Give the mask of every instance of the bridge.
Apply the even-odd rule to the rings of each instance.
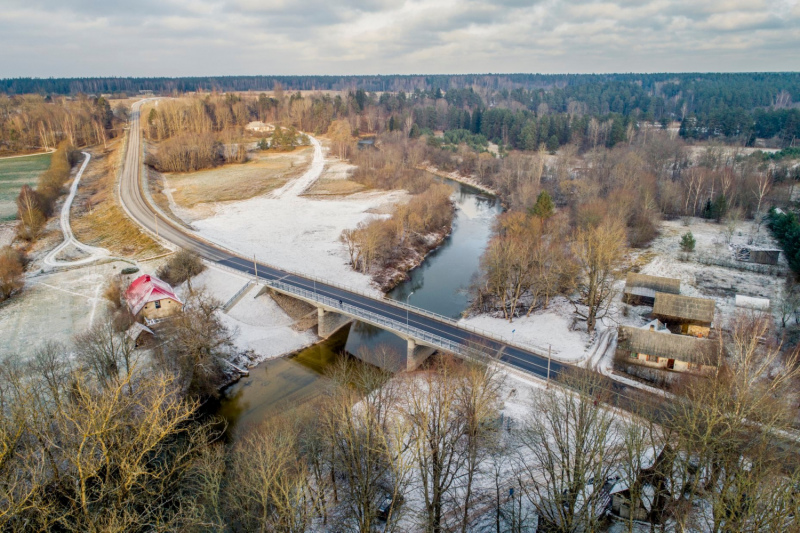
[[[192,250],[210,263],[251,276],[255,281],[281,293],[307,302],[318,309],[318,332],[321,337],[327,337],[354,319],[388,331],[406,340],[408,348],[403,368],[409,370],[415,368],[435,350],[444,350],[463,357],[486,357],[497,359],[518,370],[544,378],[557,376],[566,365],[551,360],[547,355],[528,348],[512,344],[499,336],[460,324],[455,320],[412,306],[384,298],[378,298],[330,282],[292,273],[262,262],[244,258],[220,244],[210,242],[161,211],[150,196],[148,187],[144,184],[143,157],[140,124],[141,100],[132,106],[127,144],[118,193],[121,205],[128,215],[147,231],[174,247]]]

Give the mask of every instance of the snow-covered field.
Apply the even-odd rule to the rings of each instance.
[[[261,287],[253,284],[240,300],[228,312],[219,314],[224,324],[236,332],[234,341],[237,349],[243,351],[252,350],[256,357],[254,363],[293,352],[318,342],[317,336],[310,330],[302,332],[296,331],[290,327],[295,322],[267,295],[257,296]],[[223,305],[248,283],[248,278],[237,273],[210,266],[202,273],[192,280],[192,289],[202,288],[210,295],[219,300]]]
[[[255,255],[258,260],[287,270],[326,279],[379,296],[379,291],[371,285],[370,277],[353,271],[349,264],[347,253],[339,238],[344,229],[356,227],[360,222],[386,214],[393,205],[406,199],[408,194],[403,191],[358,193],[344,197],[329,198],[307,197],[301,194],[310,188],[320,176],[325,165],[324,150],[315,139],[315,157],[306,173],[270,194],[242,201],[219,203],[211,205],[212,216],[192,217],[191,223],[200,235],[214,242],[223,243],[228,248],[247,256]],[[185,210],[179,210],[178,216],[186,216]]]

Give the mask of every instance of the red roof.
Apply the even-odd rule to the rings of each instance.
[[[147,275],[142,275],[131,283],[125,293],[126,300],[131,311],[134,315],[138,314],[145,305],[150,302],[168,298],[172,299],[180,303],[183,303],[173,291],[170,285],[160,279]]]

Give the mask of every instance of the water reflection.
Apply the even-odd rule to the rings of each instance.
[[[364,358],[365,352],[370,354],[370,361],[386,368],[390,365],[388,359],[404,357],[407,345],[405,340],[373,326],[357,322],[344,328],[328,340],[302,351],[294,357],[271,360],[251,369],[251,375],[225,390],[223,397],[211,411],[225,418],[229,422],[228,436],[236,436],[248,426],[261,421],[279,411],[299,405],[322,394],[328,382],[323,375],[325,370],[344,353],[356,354]],[[413,291],[409,304],[456,319],[468,306],[468,289],[478,272],[479,260],[488,242],[493,221],[502,208],[495,198],[483,194],[477,189],[447,180],[439,180],[453,187],[453,198],[457,208],[451,235],[440,247],[429,255],[420,267],[410,273],[410,278],[389,293],[388,297],[405,302]]]

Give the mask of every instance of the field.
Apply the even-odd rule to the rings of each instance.
[[[212,169],[189,173],[173,173],[165,175],[167,186],[175,203],[181,207],[190,209],[201,203],[243,200],[262,195],[282,186],[290,179],[298,176],[306,170],[312,157],[312,148],[304,148],[285,153],[250,152],[252,160],[241,164],[231,164]]]
[[[15,201],[23,185],[35,185],[40,174],[49,167],[50,159],[49,153],[34,156],[0,159],[0,221],[7,221],[15,219],[17,210]]]
[[[120,138],[109,144],[110,151],[105,152],[100,148],[92,150],[92,159],[83,175],[78,192],[71,210],[71,225],[77,239],[83,243],[105,248],[117,256],[145,258],[157,255],[166,251],[128,218],[117,202],[115,192],[119,161],[123,143]]]

